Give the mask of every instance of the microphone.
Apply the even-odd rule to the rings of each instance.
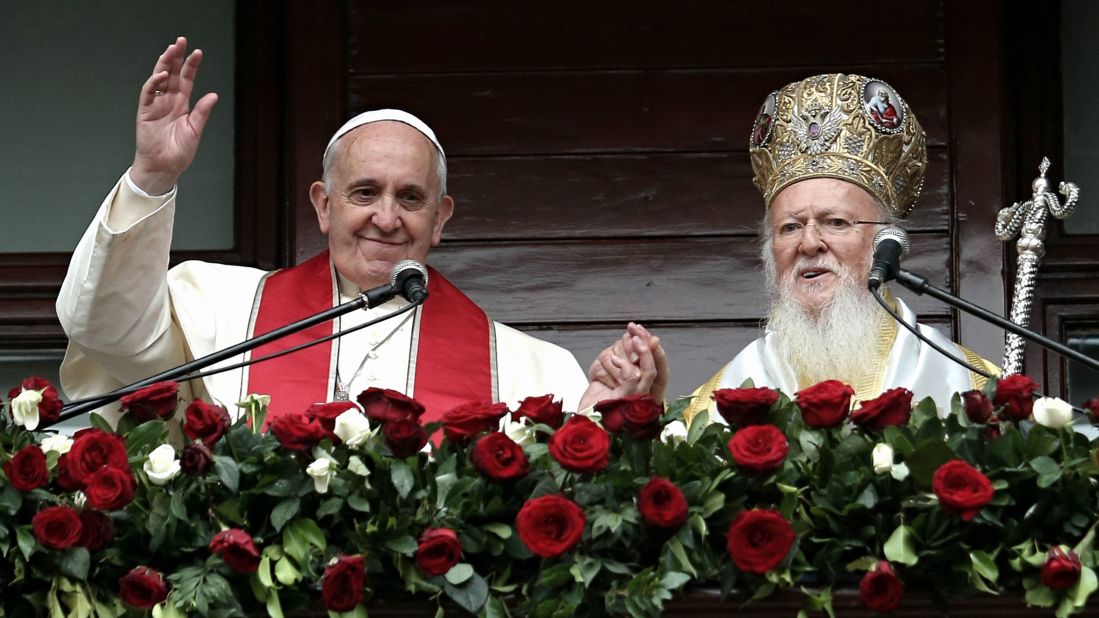
[[[407,259],[396,264],[391,274],[391,286],[394,293],[399,293],[412,303],[421,303],[428,295],[427,290],[428,274],[425,267],[415,260]]]
[[[910,245],[907,234],[904,230],[894,227],[886,227],[878,232],[875,236],[873,242],[874,253],[872,266],[869,272],[868,283],[868,289],[872,291],[878,289],[882,283],[892,280],[896,277],[901,259],[909,253]]]

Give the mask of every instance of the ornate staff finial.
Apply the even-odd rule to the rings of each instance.
[[[1073,183],[1064,181],[1059,184],[1058,191],[1066,197],[1063,204],[1052,190],[1046,175],[1050,167],[1049,158],[1043,157],[1038,167],[1040,174],[1032,183],[1033,198],[1025,202],[1018,202],[998,212],[995,233],[1001,241],[1009,241],[1018,234],[1017,249],[1017,273],[1011,309],[1011,320],[1022,327],[1028,325],[1039,262],[1044,255],[1045,222],[1048,214],[1058,219],[1065,219],[1073,212],[1079,197],[1079,188]],[[1024,343],[1018,335],[1008,334],[1006,338],[1003,365],[1003,376],[1022,372]]]

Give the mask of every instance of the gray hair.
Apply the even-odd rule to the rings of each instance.
[[[328,193],[332,193],[333,189],[331,178],[332,173],[344,136],[341,136],[329,146],[323,160],[322,180]],[[434,168],[437,184],[439,190],[436,201],[440,200],[447,195],[446,179],[447,175],[447,164],[445,155],[439,149],[432,145],[435,154]]]

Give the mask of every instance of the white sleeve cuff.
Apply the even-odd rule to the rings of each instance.
[[[124,175],[125,180],[130,190],[140,196],[148,198],[166,198],[172,196],[176,190],[176,186],[173,186],[169,192],[161,195],[150,195],[138,186],[133,180],[130,173],[132,169],[131,166]]]

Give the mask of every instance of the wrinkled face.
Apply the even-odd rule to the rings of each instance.
[[[841,222],[860,221],[881,221],[883,216],[875,199],[866,191],[854,184],[832,178],[816,178],[798,182],[783,189],[772,201],[769,217],[777,289],[782,289],[782,282],[790,282],[795,299],[806,310],[814,314],[819,307],[831,300],[838,286],[842,285],[845,273],[864,289],[872,257],[873,238],[880,225],[855,225],[844,235],[832,235],[827,228],[842,228]],[[803,228],[799,234],[785,235],[781,231],[799,228]]]
[[[382,121],[364,125],[346,134],[340,141],[327,183],[317,181],[310,187],[310,197],[316,211],[320,228],[328,237],[329,248],[337,271],[364,290],[387,283],[394,264],[405,259],[413,259],[426,264],[429,249],[439,243],[442,229],[453,213],[453,200],[448,196],[440,196],[434,162],[436,155],[434,147],[426,137],[408,125],[394,121]]]

